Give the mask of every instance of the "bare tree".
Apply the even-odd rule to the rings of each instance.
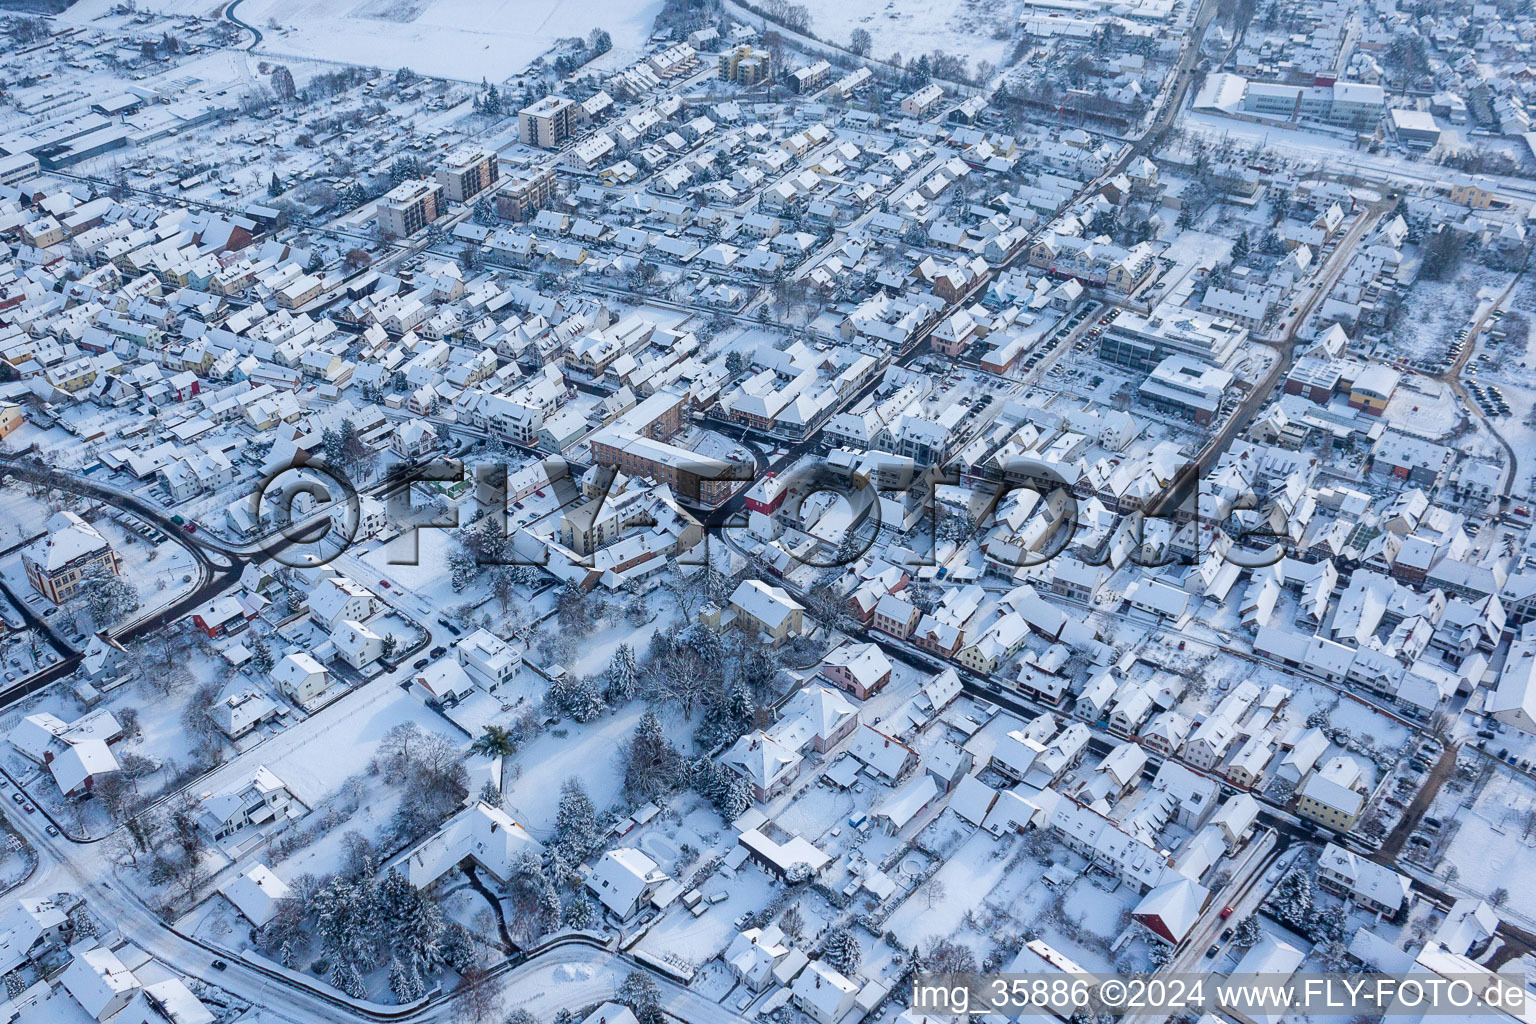
[[[500,1000],[499,994],[487,971],[478,964],[466,969],[461,976],[461,982],[455,994],[459,1002],[459,1019],[466,1024],[482,1024],[498,1016]]]

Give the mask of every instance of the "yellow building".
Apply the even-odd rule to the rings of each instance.
[[[1297,793],[1296,814],[1340,832],[1351,832],[1362,816],[1367,800],[1368,790],[1361,765],[1351,757],[1342,755],[1331,759],[1320,769],[1307,777]]]

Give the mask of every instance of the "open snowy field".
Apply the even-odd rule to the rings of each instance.
[[[394,69],[405,65],[420,73],[474,82],[484,78],[500,80],[519,72],[562,38],[584,37],[595,27],[609,31],[616,50],[637,50],[647,37],[661,4],[655,0],[627,4],[613,0],[514,0],[367,0],[335,4],[301,0],[247,0],[239,5],[238,17],[265,34],[257,52],[322,59]]]
[[[967,58],[973,67],[978,60],[999,64],[1009,51],[1016,6],[1007,0],[922,0],[916,3],[893,0],[848,0],[835,4],[810,4],[810,29],[817,37],[845,47],[855,29],[862,28],[872,36],[872,56],[885,60],[898,51],[905,58],[940,50]]]

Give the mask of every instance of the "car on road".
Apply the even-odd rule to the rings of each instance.
[[[24,795],[20,792],[12,794],[12,801],[18,805],[24,802]]]
[[[61,835],[59,830],[54,824],[49,824],[45,830],[48,835],[55,837]]]
[[[22,807],[26,814],[30,814],[34,813],[36,809],[31,803],[23,803]]]
[[[391,588],[391,584],[386,580],[380,578],[379,584],[382,588],[389,589]]]
[[[221,959],[215,959],[211,962],[211,966],[216,970],[222,971],[227,969],[228,965],[227,962]]]
[[[191,533],[195,533],[197,528],[196,523],[192,522],[188,522],[183,525],[182,529],[186,532]]]
[[[1217,944],[1212,944],[1205,953],[1205,957],[1208,959],[1214,959],[1218,954],[1220,950],[1220,946],[1218,942]]]
[[[1231,939],[1235,932],[1235,928],[1228,927],[1221,932],[1220,937],[1220,941],[1224,942]]]
[[[1220,919],[1225,920],[1230,918],[1234,912],[1234,907],[1230,905],[1226,905],[1221,911],[1219,915]]]
[[[432,658],[436,658],[441,657],[446,654],[446,647],[439,645],[439,646],[432,648],[429,653]]]

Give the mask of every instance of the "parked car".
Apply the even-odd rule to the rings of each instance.
[[[1218,954],[1220,950],[1220,945],[1219,944],[1212,944],[1205,953],[1205,957],[1208,959],[1214,959]]]
[[[418,671],[424,669],[429,664],[430,658],[422,658],[413,663],[413,668]]]
[[[435,658],[442,657],[446,652],[446,647],[439,645],[439,646],[432,648],[429,653],[430,657]]]

